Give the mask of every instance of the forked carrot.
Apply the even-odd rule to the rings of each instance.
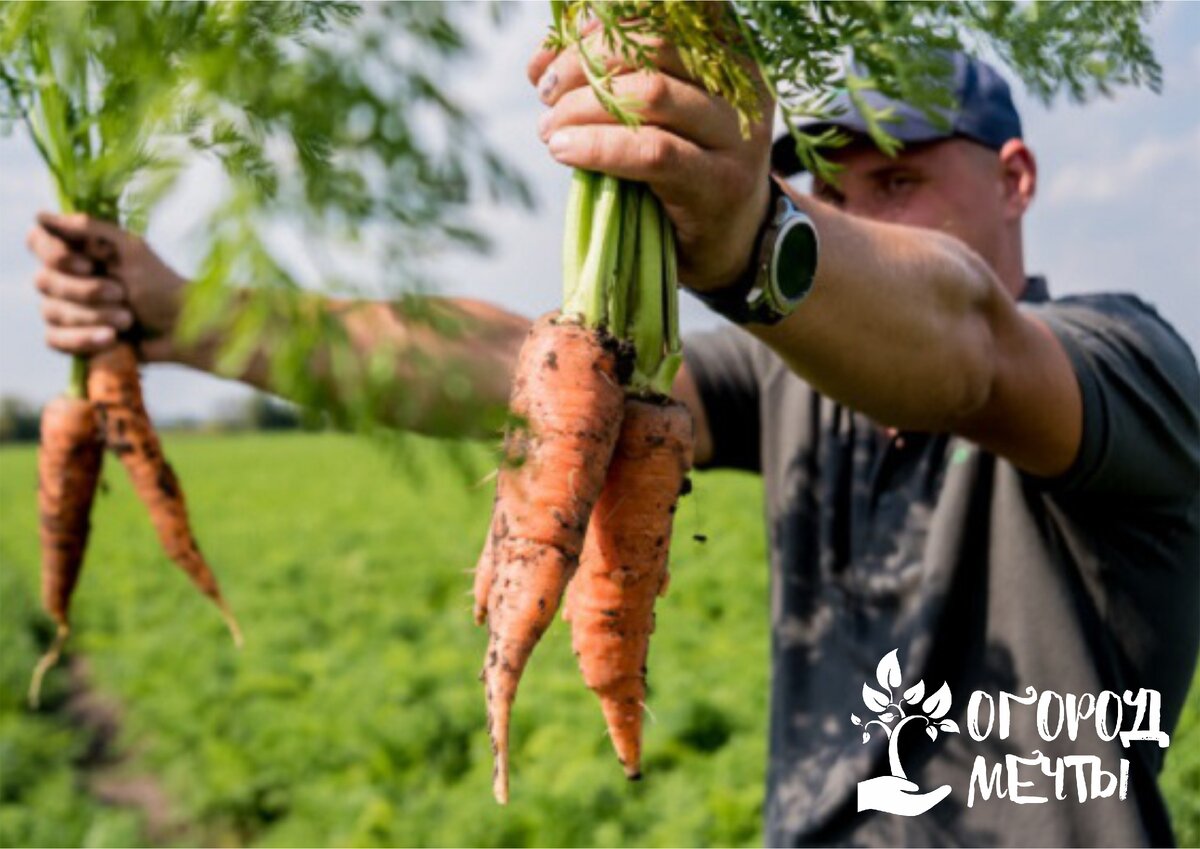
[[[42,678],[57,661],[70,631],[68,613],[70,600],[81,570],[90,528],[90,513],[102,463],[103,447],[93,405],[85,399],[64,396],[52,400],[43,409],[41,421],[41,440],[38,456],[39,480],[39,530],[42,552],[42,606],[57,624],[57,632],[53,644],[35,667],[28,696],[31,707],[38,707]]]
[[[500,470],[490,540],[492,570],[485,612],[489,627],[489,641],[483,673],[488,709],[488,726],[495,756],[493,790],[498,803],[507,803],[509,719],[521,675],[538,640],[553,620],[563,592],[578,563],[589,516],[602,486],[621,421],[623,402],[616,349],[599,332],[548,316],[534,323],[520,353],[509,407],[524,423],[508,433],[505,445],[507,461]]]
[[[91,358],[88,377],[88,395],[96,409],[105,444],[120,458],[130,476],[134,489],[146,507],[161,543],[168,556],[185,572],[202,592],[216,603],[237,645],[243,644],[240,628],[222,596],[215,577],[200,551],[190,526],[183,492],[172,468],[162,453],[160,442],[143,404],[137,359],[130,344],[121,343]]]
[[[665,594],[668,578],[668,554],[675,508],[692,462],[693,424],[685,405],[665,399],[658,401],[627,398],[622,425],[602,493],[591,516],[580,564],[567,591],[564,612],[572,627],[572,642],[586,685],[599,696],[610,736],[627,777],[634,780],[641,778],[641,737],[646,686],[646,664],[657,596]]]

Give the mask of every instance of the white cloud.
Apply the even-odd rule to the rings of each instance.
[[[1144,139],[1126,154],[1117,158],[1073,163],[1062,168],[1052,181],[1047,192],[1048,200],[1052,205],[1114,200],[1122,196],[1145,193],[1146,181],[1154,179],[1176,179],[1186,173],[1192,180],[1200,170],[1200,123],[1189,130],[1172,137],[1155,136]]]

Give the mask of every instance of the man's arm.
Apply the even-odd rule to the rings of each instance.
[[[395,366],[395,400],[383,401],[378,412],[383,421],[391,426],[435,436],[460,437],[485,437],[493,435],[479,412],[507,404],[517,356],[530,324],[528,319],[483,302],[469,299],[428,297],[422,307],[424,314],[436,314],[440,322],[454,327],[454,333],[441,332],[422,319],[411,319],[389,302],[322,299],[321,305],[343,328],[362,372],[384,352]],[[268,392],[285,395],[272,379],[271,349],[258,345],[239,375],[219,373],[218,361],[224,335],[217,330],[195,344],[183,344],[169,334],[147,347],[147,361],[174,363],[237,380]],[[327,351],[318,348],[309,367],[312,381],[324,386],[334,405],[351,388],[334,379]]]
[[[26,243],[42,263],[34,278],[41,295],[48,345],[67,354],[87,355],[112,346],[120,333],[137,323],[145,333],[140,352],[147,362],[175,363],[216,374],[223,333],[218,330],[193,343],[183,344],[174,332],[183,306],[187,281],[166,265],[142,239],[106,222],[83,215],[41,215]],[[393,356],[404,401],[381,412],[397,426],[439,435],[479,435],[477,418],[456,412],[506,404],[519,349],[529,326],[529,320],[477,300],[430,298],[423,311],[455,326],[457,333],[438,333],[427,320],[409,318],[390,303],[323,300],[320,305],[342,325],[360,363],[367,364],[383,351]],[[219,374],[282,395],[272,381],[271,348],[260,345],[250,356],[240,374]],[[324,382],[336,399],[339,387],[334,384],[327,354],[319,349],[310,364],[313,382]],[[460,386],[465,378],[469,393],[445,393],[446,378],[453,375]],[[223,325],[235,322],[243,301],[234,297]],[[95,260],[104,260],[106,277],[94,276]]]
[[[1023,314],[987,264],[959,240],[938,232],[859,219],[806,196],[794,197],[794,202],[813,219],[822,240],[818,273],[809,296],[789,318],[777,325],[748,327],[818,391],[886,425],[908,430],[959,433],[1031,473],[1050,477],[1066,470],[1076,455],[1081,437],[1082,405],[1074,371],[1059,341],[1041,322]]]
[[[41,294],[47,344],[63,353],[86,355],[112,346],[118,333],[137,321],[153,336],[141,345],[147,362],[176,363],[216,375],[221,336],[213,333],[196,343],[184,345],[175,339],[174,329],[181,310],[187,281],[162,262],[144,241],[108,223],[81,216],[42,216],[27,238],[28,245],[42,263],[34,282]],[[395,425],[436,435],[479,436],[477,420],[458,414],[463,402],[440,391],[445,374],[466,377],[473,408],[506,405],[519,350],[531,323],[525,318],[479,300],[432,298],[425,305],[456,325],[459,332],[451,336],[439,333],[425,322],[409,320],[391,304],[375,301],[354,302],[327,300],[324,305],[343,325],[361,362],[369,362],[381,349],[396,355],[399,382],[409,398],[404,417],[392,416]],[[674,393],[690,407],[697,425],[697,459],[702,463],[712,452],[698,391],[685,369],[679,370]],[[265,391],[279,393],[271,378],[270,350],[261,347],[252,354],[241,374],[225,375]],[[320,356],[312,365],[315,380],[329,380],[328,364]],[[104,257],[111,276],[102,278],[91,275],[95,258]],[[425,367],[418,370],[404,364],[417,353]]]

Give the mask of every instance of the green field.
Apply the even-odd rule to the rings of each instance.
[[[97,764],[93,732],[71,721],[69,674],[62,667],[47,677],[46,710],[33,715],[22,704],[29,671],[52,630],[36,604],[37,572],[34,453],[31,448],[0,449],[0,845],[135,845],[149,843],[236,845],[759,845],[768,672],[765,556],[758,480],[731,473],[702,474],[678,514],[671,593],[662,601],[650,660],[653,720],[646,731],[646,781],[629,785],[611,753],[598,708],[579,680],[564,626],[550,631],[523,682],[514,716],[512,805],[502,810],[490,800],[491,763],[478,672],[486,635],[470,624],[469,577],[488,518],[490,490],[473,484],[490,466],[483,450],[454,458],[436,443],[408,439],[400,462],[376,446],[344,436],[294,434],[281,436],[170,437],[166,445],[187,490],[199,537],[246,632],[246,649],[236,652],[214,610],[161,555],[147,520],[116,464],[107,466],[109,493],[98,500],[87,565],[74,605],[73,655],[86,658],[92,693],[119,706],[118,760]],[[1200,843],[1200,698],[1194,690],[1186,716],[1171,743],[1165,780],[1183,845]],[[155,789],[152,798],[170,800],[150,832],[136,810],[101,803],[93,791],[102,783]]]

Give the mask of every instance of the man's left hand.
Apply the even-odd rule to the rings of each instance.
[[[542,49],[529,61],[528,76],[549,109],[539,121],[539,133],[553,157],[562,164],[647,183],[662,203],[677,236],[680,280],[684,285],[701,291],[715,289],[731,282],[748,266],[757,233],[766,215],[773,104],[764,95],[761,119],[753,124],[748,138],[742,137],[736,112],[726,101],[711,95],[688,75],[677,53],[670,45],[652,44],[657,72],[634,71],[602,46],[592,34],[588,49],[614,69],[613,92],[640,101],[643,124],[635,130],[622,126],[605,110],[587,83],[576,47],[557,54]]]

